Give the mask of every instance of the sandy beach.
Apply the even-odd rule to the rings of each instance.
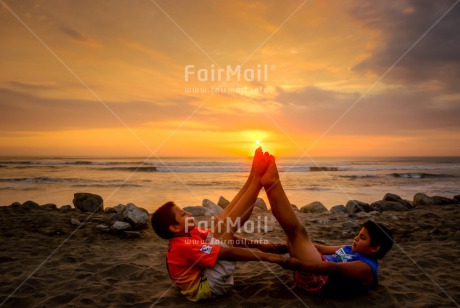
[[[422,307],[429,306],[456,307],[460,301],[460,267],[459,258],[460,224],[460,205],[422,205],[405,212],[359,213],[354,215],[322,213],[298,213],[299,218],[309,231],[313,239],[324,244],[349,244],[360,224],[370,218],[388,224],[394,233],[395,246],[379,264],[380,286],[369,294],[350,299],[317,298],[294,288],[291,272],[276,265],[253,262],[238,262],[235,277],[235,286],[229,294],[216,300],[195,304],[182,297],[169,278],[165,265],[165,253],[168,242],[161,239],[149,228],[142,230],[139,238],[132,239],[97,230],[96,226],[108,220],[112,214],[100,213],[95,214],[83,213],[75,209],[29,208],[22,206],[0,206],[0,235],[2,248],[0,252],[0,306],[7,307],[148,307],[157,306],[180,307],[188,306],[221,307],[293,307],[311,306],[330,307]],[[276,242],[284,241],[283,232],[269,211],[255,210],[253,217],[266,217],[272,227],[267,233],[242,234],[249,238],[261,238]],[[84,223],[78,226],[71,224],[72,217]],[[196,216],[196,222],[210,218]]]

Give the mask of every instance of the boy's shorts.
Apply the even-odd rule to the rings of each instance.
[[[321,293],[321,290],[328,281],[329,275],[323,275],[305,272],[295,271],[294,274],[294,279],[296,283],[297,287],[298,287],[308,292],[308,293],[319,294]],[[322,254],[321,256],[323,261],[327,261]]]
[[[212,297],[215,297],[225,295],[228,291],[232,289],[234,284],[234,279],[233,274],[235,270],[235,265],[236,265],[234,261],[221,260],[217,260],[213,268],[206,268],[204,272],[211,290]],[[206,238],[206,242],[211,244],[218,245],[222,247],[228,248],[229,246],[217,239],[213,237],[211,231]]]

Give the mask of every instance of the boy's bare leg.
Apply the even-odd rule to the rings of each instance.
[[[237,194],[225,208],[219,216],[220,219],[222,220],[226,219],[231,211],[235,206],[237,204],[241,197],[247,190],[252,180],[252,174],[250,173],[244,185],[239,191]]]
[[[228,216],[230,212],[238,202],[243,194],[246,192],[251,182],[253,177],[255,160],[255,159],[264,154],[263,153],[261,147],[260,147],[256,149],[253,159],[251,170],[247,179],[244,185],[237,194],[231,201],[219,216],[220,220],[225,220]]]
[[[287,243],[292,257],[294,257],[306,261],[321,261],[322,259],[320,254],[317,250],[309,237],[307,232],[303,225],[299,221],[296,216],[281,184],[276,166],[274,157],[270,155],[270,161],[267,169],[261,180],[261,184],[264,186],[273,214],[282,227],[288,238],[288,242]]]
[[[260,182],[263,175],[268,165],[269,159],[269,155],[263,155],[261,151],[256,151],[253,163],[253,167],[251,171],[251,175],[248,180],[247,184],[237,196],[237,200],[228,211],[226,211],[225,216],[220,214],[220,218],[216,219],[216,224],[213,231],[215,237],[224,241],[233,240],[233,234],[248,220],[252,213],[253,207],[262,186]]]

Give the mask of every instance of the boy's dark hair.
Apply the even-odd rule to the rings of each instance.
[[[373,255],[378,259],[383,258],[386,253],[392,248],[393,242],[392,233],[385,225],[369,220],[364,223],[363,227],[367,230],[370,236],[371,247],[380,246],[380,250]]]
[[[169,201],[156,210],[153,214],[151,218],[151,223],[153,228],[157,235],[164,239],[170,239],[174,237],[174,233],[169,229],[170,226],[178,224],[172,211],[172,209],[175,205],[175,202]]]

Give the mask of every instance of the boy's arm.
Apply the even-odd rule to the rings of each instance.
[[[267,253],[239,247],[230,247],[228,248],[224,247],[220,247],[219,253],[217,258],[221,260],[244,261],[264,261],[274,263],[279,263],[283,262],[284,258],[280,255]]]
[[[260,244],[258,241],[256,241],[246,238],[241,237],[234,234],[233,237],[233,246],[236,247],[250,248],[254,248],[258,249]]]
[[[328,255],[333,254],[339,249],[345,246],[346,245],[338,246],[331,246],[319,245],[315,244],[314,246],[315,246],[319,253],[323,254],[324,255]]]
[[[296,258],[290,258],[289,260],[285,260],[282,264],[283,267],[288,269],[305,271],[307,272],[321,274],[327,274],[333,272],[337,272],[344,276],[359,280],[366,285],[371,285],[373,281],[373,274],[372,270],[370,266],[364,262],[360,261],[347,262],[343,262],[337,263],[325,261],[308,261],[302,261]]]

